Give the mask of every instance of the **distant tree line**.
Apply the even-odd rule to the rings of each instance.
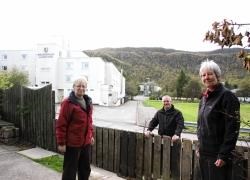
[[[189,52],[170,49],[158,48],[102,48],[104,49],[89,50],[83,51],[90,56],[97,56],[101,57],[105,60],[114,63],[118,69],[123,69],[124,75],[126,79],[126,94],[133,96],[139,93],[139,84],[146,81],[148,77],[162,88],[160,95],[168,94],[177,97],[187,97],[191,100],[200,95],[202,87],[199,76],[199,69],[200,63],[206,59],[212,59],[220,65],[223,73],[222,81],[226,83],[226,86],[230,89],[234,89],[238,88],[241,89],[238,93],[247,92],[242,90],[247,89],[246,82],[250,82],[250,74],[242,68],[241,62],[237,60],[236,53],[240,50],[236,48],[228,49],[219,49],[214,51],[200,52]],[[153,96],[158,96],[159,92]]]

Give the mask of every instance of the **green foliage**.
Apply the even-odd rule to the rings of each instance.
[[[9,74],[3,71],[0,71],[0,89],[6,89],[12,86],[13,85],[9,80]]]
[[[245,97],[250,97],[250,85],[249,80],[245,79],[244,79],[240,82],[239,89],[240,89],[237,93],[238,96]]]
[[[55,156],[52,156],[36,160],[33,160],[47,167],[57,171],[58,172],[62,172],[63,166],[63,157],[62,157],[58,155],[53,155]]]
[[[14,85],[28,85],[29,81],[28,78],[28,74],[25,74],[27,73],[21,71],[16,68],[13,68],[9,73],[9,81]]]
[[[127,81],[126,84],[125,89],[126,87],[126,94],[132,97],[138,94],[138,86],[136,82],[132,80],[131,81]]]
[[[237,85],[230,84],[226,79],[224,86],[229,89],[231,90],[237,88]]]
[[[199,81],[195,79],[191,79],[184,87],[184,91],[183,93],[184,97],[188,99],[189,98],[192,100],[190,101],[194,101],[195,98],[199,98],[201,91],[201,85],[200,81]]]
[[[28,79],[28,75],[23,72],[18,70],[19,69],[14,68],[10,71],[0,71],[0,89],[7,89],[13,86],[14,85],[27,85],[29,83]]]
[[[149,100],[159,100],[160,96],[159,98],[159,95],[155,94],[153,94],[149,96]]]
[[[186,75],[182,69],[177,79],[176,88],[176,96],[179,97],[183,97],[184,86],[188,83],[189,77],[187,76]]]

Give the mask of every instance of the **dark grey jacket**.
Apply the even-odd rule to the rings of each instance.
[[[240,124],[240,104],[237,97],[230,91],[222,86],[220,83],[217,88],[207,96],[203,96],[200,102],[199,106],[198,121],[197,132],[199,144],[199,151],[201,155],[204,155],[216,157],[219,159],[227,160],[231,155],[231,151],[235,149],[236,144],[239,132]]]
[[[163,135],[170,136],[176,135],[180,136],[184,126],[184,119],[181,112],[173,107],[175,106],[173,104],[172,107],[168,110],[166,112],[164,108],[163,108],[157,111],[153,118],[152,119],[149,124],[148,130],[151,131],[158,125],[159,125],[158,132],[159,135]]]

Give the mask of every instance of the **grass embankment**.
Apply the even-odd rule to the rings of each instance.
[[[37,162],[38,162],[38,163],[43,165],[58,172],[62,172],[63,166],[63,157],[58,155],[53,155],[55,156],[52,156],[36,160],[33,161]]]
[[[174,106],[181,111],[184,117],[185,121],[192,122],[197,122],[198,108],[198,103],[196,102],[189,102],[177,101],[173,101]],[[240,108],[241,120],[242,123],[241,124],[242,127],[247,127],[247,126],[245,122],[248,122],[249,125],[250,117],[250,104],[241,104]],[[155,108],[158,109],[162,108],[162,101],[158,100],[145,100],[144,103],[145,106],[150,106]]]

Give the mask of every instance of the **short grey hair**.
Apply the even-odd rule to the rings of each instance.
[[[170,96],[166,95],[165,94],[162,98],[162,101],[167,98],[168,99],[171,101],[172,101],[172,98]]]
[[[87,82],[86,78],[82,77],[81,78],[77,78],[77,79],[73,81],[73,87],[77,84],[83,84],[86,88],[87,86]]]
[[[212,60],[207,59],[207,60],[202,62],[200,67],[199,74],[201,76],[203,71],[206,69],[211,70],[214,72],[218,80],[220,79],[221,75],[221,70],[218,64],[216,63]]]

